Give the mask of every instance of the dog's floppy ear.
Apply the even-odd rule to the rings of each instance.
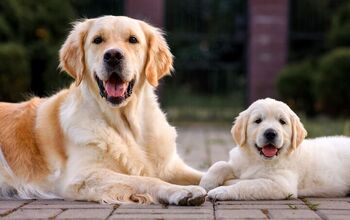
[[[248,119],[248,115],[247,111],[243,111],[245,112],[241,112],[238,117],[237,117],[231,130],[231,133],[236,144],[237,144],[240,146],[244,146],[246,142],[247,138],[247,129]]]
[[[292,132],[291,140],[292,148],[292,149],[296,149],[301,143],[305,138],[307,136],[307,132],[304,127],[299,118],[294,112],[291,116]]]
[[[70,75],[74,78],[77,86],[81,83],[85,69],[84,44],[90,22],[87,18],[86,20],[79,22],[74,23],[73,28],[65,42],[61,48],[59,53],[60,61],[59,67]]]
[[[141,26],[146,36],[148,45],[147,57],[145,69],[145,73],[147,81],[153,86],[156,87],[158,84],[158,80],[167,74],[169,74],[173,69],[173,56],[170,51],[168,46],[163,36],[163,33],[158,29],[144,22],[141,22]]]

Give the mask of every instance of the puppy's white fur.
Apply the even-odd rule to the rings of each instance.
[[[342,136],[325,137],[303,140],[306,135],[306,131],[295,113],[284,103],[268,98],[254,102],[246,111],[239,115],[231,131],[234,139],[238,146],[231,150],[229,162],[220,161],[214,164],[202,178],[200,185],[208,190],[208,197],[217,200],[248,200],[271,199],[284,199],[291,196],[295,198],[299,196],[316,196],[321,197],[346,196],[350,189],[350,138]],[[269,127],[277,131],[278,137],[276,147],[280,147],[279,153],[271,158],[267,158],[256,148],[262,140],[262,135]],[[260,123],[256,123],[257,118],[263,119]],[[281,124],[281,118],[287,124]]]

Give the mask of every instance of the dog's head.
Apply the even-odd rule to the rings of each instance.
[[[158,80],[172,71],[173,57],[163,36],[161,31],[142,21],[120,16],[106,16],[94,19],[87,19],[83,21],[75,23],[73,29],[62,47],[60,51],[60,67],[75,78],[77,87],[83,82],[87,84],[92,91],[100,98],[114,107],[125,105],[137,88],[142,86],[146,81],[153,86],[157,86]]]
[[[237,118],[231,132],[236,143],[242,147],[255,154],[260,156],[264,159],[272,160],[279,157],[279,156],[297,148],[306,136],[308,134],[297,116],[285,103],[268,98],[266,99],[262,99],[255,102],[246,110],[241,113]]]

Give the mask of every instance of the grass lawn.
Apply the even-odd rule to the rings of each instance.
[[[319,117],[311,118],[301,117],[301,120],[305,127],[308,132],[308,137],[328,136],[329,135],[346,135],[350,136],[350,119],[340,118],[330,118],[322,116],[317,116]]]
[[[194,123],[200,123],[230,126],[238,114],[245,109],[243,101],[243,96],[239,94],[224,96],[197,95],[189,94],[173,93],[165,92],[162,96],[162,106],[166,113],[170,122],[176,125],[180,124],[183,125]],[[350,135],[350,118],[331,118],[324,116],[318,116],[311,118],[307,118],[301,113],[297,113],[308,132],[308,136],[309,138],[321,136],[336,135]]]

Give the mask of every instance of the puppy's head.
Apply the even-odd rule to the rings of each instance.
[[[75,23],[73,29],[62,47],[60,51],[60,67],[74,77],[78,87],[82,81],[98,96],[113,107],[117,107],[126,104],[128,100],[132,98],[135,90],[143,85],[146,81],[153,86],[157,86],[159,79],[170,72],[172,69],[173,58],[163,37],[161,32],[157,29],[144,22],[126,17],[118,16],[106,16],[94,19],[87,19],[83,21]]]
[[[274,159],[285,153],[298,147],[305,137],[307,133],[297,115],[284,103],[273,99],[268,98],[266,99],[262,99],[255,102],[246,110],[239,115],[236,120],[231,132],[236,143],[250,152],[261,157],[261,158],[269,160]]]

